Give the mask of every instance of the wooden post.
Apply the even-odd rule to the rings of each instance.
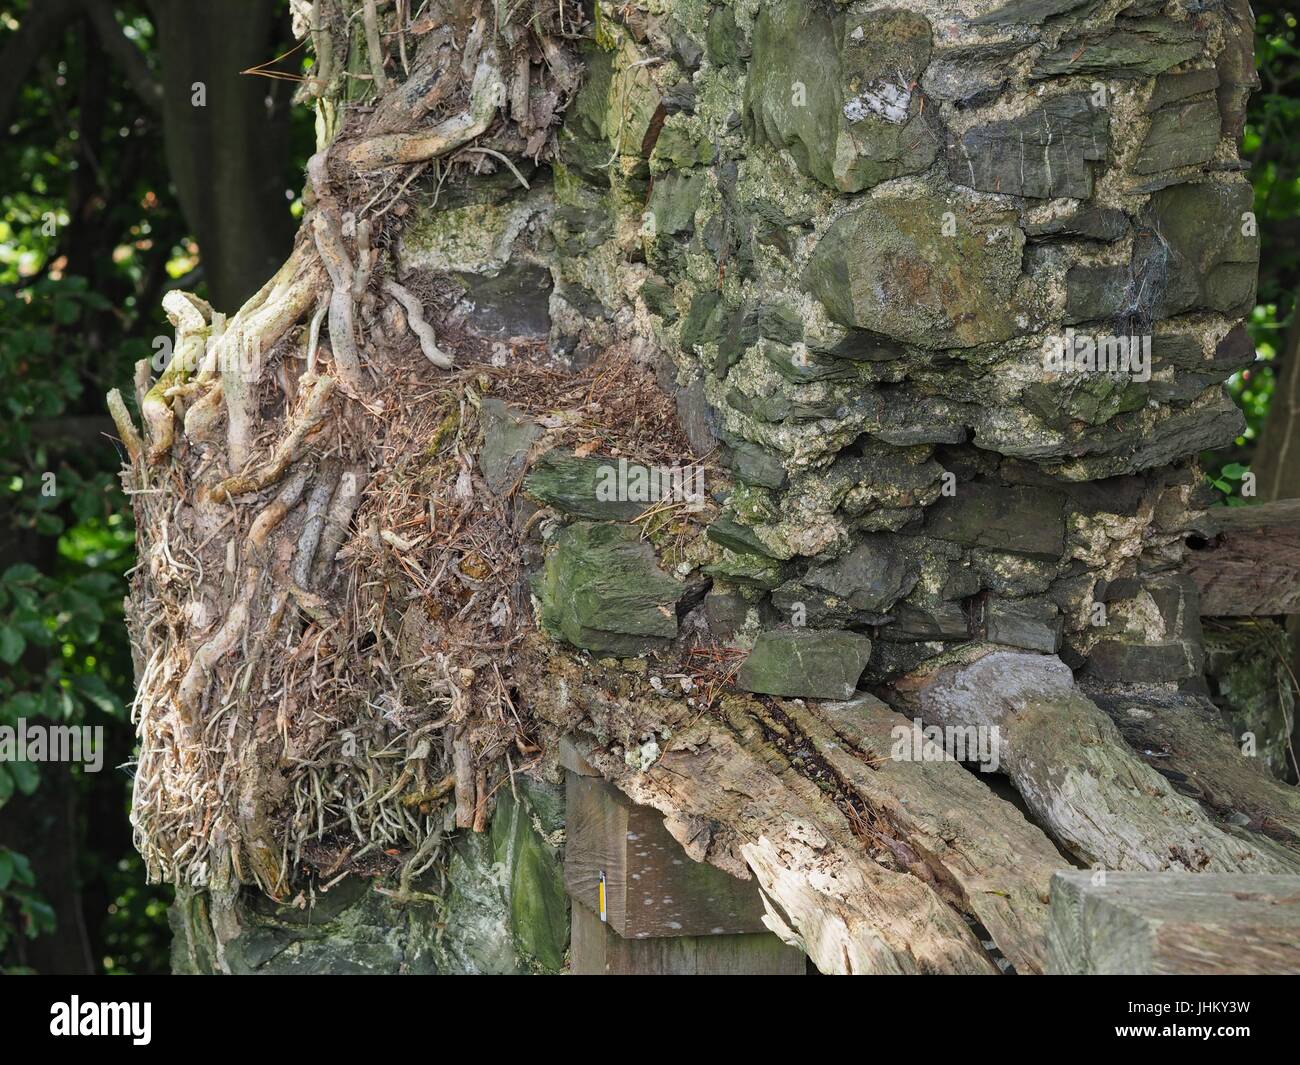
[[[626,939],[615,932],[587,907],[575,901],[572,910],[572,973],[579,975],[805,975],[807,962],[802,952],[788,946],[771,933],[753,934],[684,936]]]
[[[1300,876],[1193,873],[1088,872],[1072,871],[1055,873],[1051,891],[1048,972],[1055,974],[1293,974],[1300,971]]]
[[[804,974],[806,958],[766,929],[761,919],[765,910],[755,881],[740,880],[712,866],[692,860],[668,832],[658,811],[635,803],[596,774],[567,740],[560,751],[567,773],[565,882],[572,904],[572,972],[582,975],[619,975]]]

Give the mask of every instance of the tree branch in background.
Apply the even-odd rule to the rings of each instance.
[[[0,128],[8,127],[11,113],[34,64],[78,14],[77,0],[47,0],[34,6],[0,51]]]
[[[85,10],[104,48],[120,66],[127,80],[136,94],[152,113],[161,113],[163,92],[161,83],[155,79],[144,54],[123,32],[115,17],[113,6],[108,0],[83,0]]]

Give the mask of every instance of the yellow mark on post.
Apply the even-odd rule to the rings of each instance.
[[[606,882],[605,873],[601,871],[599,877],[597,892],[597,905],[600,921],[607,924]]]

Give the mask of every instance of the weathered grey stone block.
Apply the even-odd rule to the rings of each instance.
[[[500,493],[507,491],[523,473],[530,449],[543,433],[541,426],[524,415],[512,409],[499,399],[488,397],[481,402],[484,437],[483,446],[479,454],[479,462],[486,484],[493,492]]]
[[[1008,339],[1017,334],[1018,287],[1024,238],[1015,212],[967,204],[938,193],[921,192],[873,200],[836,221],[818,243],[807,270],[806,283],[835,321],[923,348],[966,347]]]
[[[1160,17],[1117,20],[1115,28],[1067,34],[1053,50],[1042,55],[1035,64],[1032,76],[1041,78],[1068,75],[1148,76],[1158,74],[1201,54],[1204,45],[1189,22]]]
[[[1065,497],[1056,490],[1026,486],[1001,486],[979,483],[960,484],[955,496],[941,499],[927,511],[926,534],[939,539],[1044,559],[1059,559],[1065,548],[1063,506]]]
[[[1063,196],[1085,199],[1091,196],[1094,178],[1091,164],[1106,160],[1109,148],[1109,117],[1106,112],[1092,106],[1087,96],[1066,95],[1051,97],[1022,116],[981,124],[949,140],[947,154],[950,180],[983,191],[1046,199]]]
[[[900,176],[925,170],[936,157],[940,139],[931,116],[924,112],[918,84],[928,62],[932,46],[930,22],[918,13],[895,9],[866,9],[858,4],[833,17],[817,5],[797,0],[783,0],[761,10],[755,26],[754,53],[746,84],[745,125],[755,140],[789,150],[802,171],[843,192],[855,192]]]
[[[1052,654],[1060,648],[1063,621],[1057,608],[1049,601],[1038,599],[1011,600],[1000,597],[990,597],[985,605],[987,638],[992,642]]]
[[[1152,114],[1150,127],[1133,167],[1137,174],[1149,174],[1178,167],[1205,163],[1212,157],[1220,139],[1220,114],[1213,98],[1207,97],[1184,102],[1172,104]]]

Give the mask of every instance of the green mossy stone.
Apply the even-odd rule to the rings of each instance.
[[[533,588],[541,603],[540,620],[548,634],[599,655],[632,656],[664,647],[677,633],[676,605],[684,590],[681,584],[660,571],[652,546],[641,540],[638,530],[630,526],[581,522],[562,529]]]
[[[637,517],[649,507],[652,501],[638,501],[618,498],[617,484],[618,460],[603,456],[580,457],[553,451],[543,456],[524,480],[524,490],[533,499],[574,516],[596,520],[626,521]],[[628,471],[649,472],[646,467],[629,464]]]
[[[512,792],[502,793],[493,816],[490,835],[496,866],[508,872],[510,924],[515,946],[521,957],[541,972],[556,973],[563,969],[569,936],[568,900],[564,885],[562,858],[558,848],[543,835],[557,832],[564,825],[564,803],[562,790],[521,777],[516,783],[517,799]]]
[[[703,572],[708,576],[748,587],[769,590],[781,584],[785,578],[786,567],[766,555],[753,552],[738,552],[727,549],[720,560],[703,567]]]
[[[724,516],[711,524],[706,530],[706,534],[709,539],[737,553],[752,553],[770,556],[770,551],[752,529],[738,523],[732,519]]]
[[[694,230],[696,210],[708,184],[707,172],[701,170],[671,172],[655,182],[647,208],[655,237],[664,238]]]
[[[927,169],[938,154],[939,136],[916,87],[930,59],[933,39],[929,22],[918,13],[856,5],[834,16],[820,6],[799,0],[782,0],[761,10],[755,25],[754,50],[745,89],[745,128],[753,140],[788,150],[802,172],[841,192],[857,192],[888,180]]]
[[[1040,57],[1035,64],[1032,76],[1041,78],[1065,75],[1103,75],[1136,77],[1156,75],[1202,54],[1205,46],[1188,22],[1181,22],[1168,18],[1158,17],[1123,20],[1116,29],[1066,35],[1056,48]]]
[[[872,647],[870,638],[848,631],[804,629],[762,632],[737,675],[736,685],[745,691],[779,696],[843,700],[852,696],[869,659]]]
[[[652,276],[643,283],[640,294],[650,313],[658,315],[668,323],[679,317],[674,300],[674,290],[666,281],[656,276]]]
[[[1053,383],[1040,382],[1028,386],[1022,394],[1022,402],[1046,423],[1065,430],[1074,422],[1083,422],[1089,425],[1102,425],[1118,415],[1140,409],[1146,404],[1151,389],[1148,383],[1135,381],[1125,373],[1066,373]]]
[[[702,345],[718,341],[722,335],[726,317],[726,312],[719,292],[708,290],[696,294],[682,326],[680,341],[683,347],[690,349],[698,345]]]
[[[709,20],[706,36],[706,51],[710,61],[716,67],[723,67],[733,65],[740,59],[739,45],[740,37],[733,9],[729,6],[722,6],[715,9]]]
[[[652,168],[658,172],[686,169],[708,165],[713,162],[716,153],[713,145],[692,127],[670,119],[663,128],[656,142],[651,156]]]

